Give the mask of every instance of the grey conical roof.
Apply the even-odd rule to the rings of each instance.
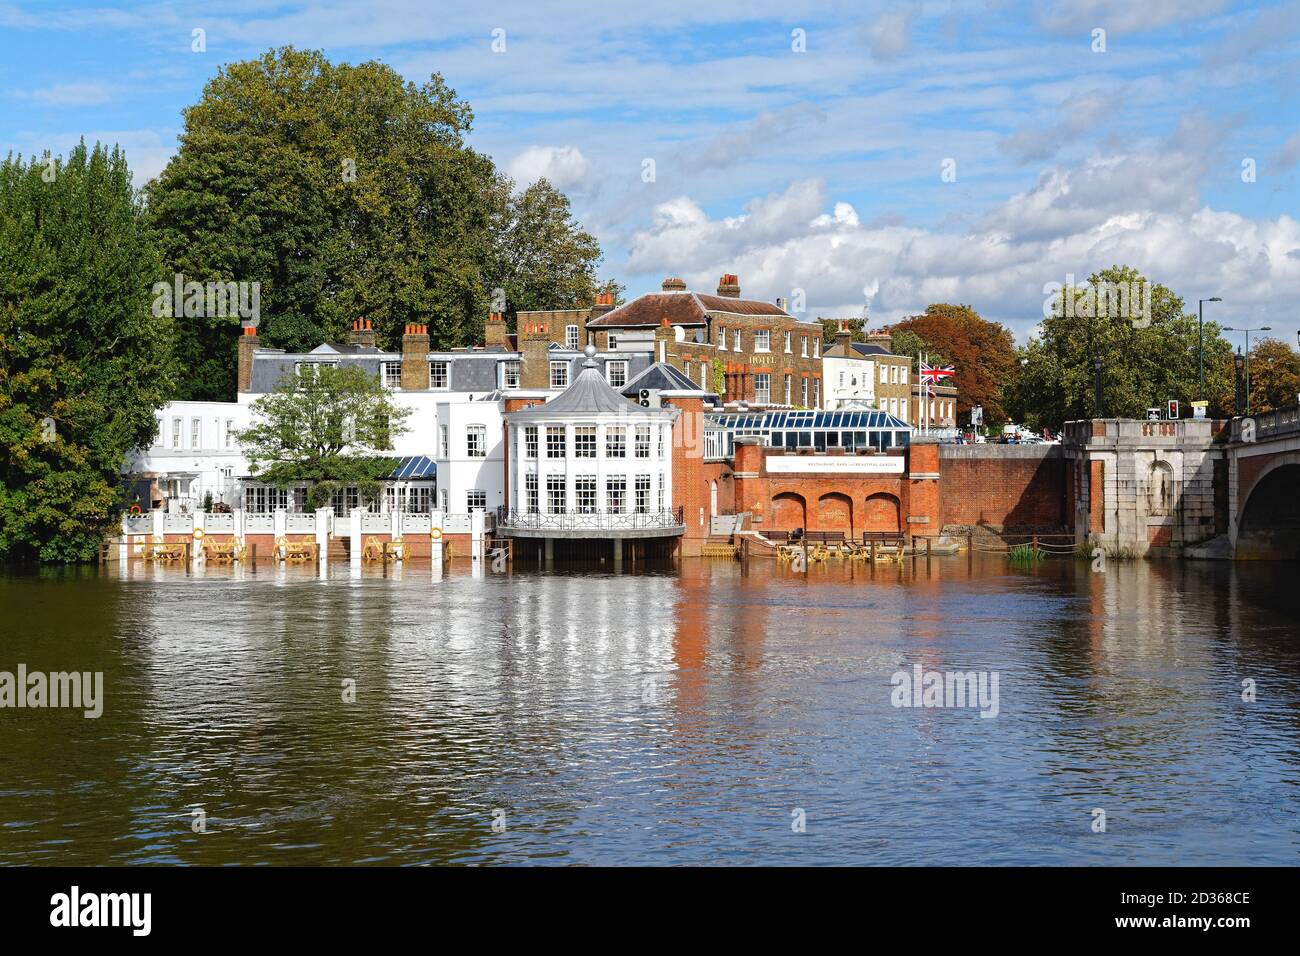
[[[558,396],[544,404],[510,413],[510,419],[543,418],[552,418],[558,415],[573,416],[600,414],[620,414],[634,411],[640,413],[650,411],[621,395],[608,384],[593,359],[588,358],[581,372],[570,386]]]

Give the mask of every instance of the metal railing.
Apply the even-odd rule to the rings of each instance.
[[[684,509],[680,506],[673,510],[649,512],[620,512],[544,513],[498,509],[498,525],[504,528],[539,530],[639,530],[684,528]]]

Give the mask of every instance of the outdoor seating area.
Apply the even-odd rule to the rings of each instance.
[[[182,562],[187,559],[189,546],[187,542],[167,542],[150,542],[145,545],[144,556],[146,560],[158,562]]]
[[[791,561],[796,551],[810,562],[821,562],[833,557],[854,560],[879,560],[901,561],[906,549],[906,536],[896,532],[865,532],[861,538],[853,539],[841,531],[817,531],[803,532],[799,528],[795,532],[781,531],[766,531],[762,536],[775,546],[778,560]]]
[[[290,562],[296,562],[315,561],[318,553],[318,548],[314,541],[290,541],[281,536],[276,543],[276,555],[279,560]]]
[[[385,563],[392,561],[404,561],[406,557],[406,545],[400,540],[381,541],[378,537],[371,536],[365,539],[362,550],[362,561],[367,563],[377,561]]]
[[[208,539],[203,540],[203,553],[205,561],[216,563],[232,563],[243,560],[245,555],[245,548],[236,538],[232,537],[223,541]]]

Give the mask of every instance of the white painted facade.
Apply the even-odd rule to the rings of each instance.
[[[850,401],[874,408],[876,400],[875,382],[876,378],[875,362],[868,359],[825,356],[823,360],[823,408],[830,410],[841,408]]]

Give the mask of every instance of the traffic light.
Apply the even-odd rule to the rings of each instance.
[[[1179,400],[1169,400],[1167,407],[1167,418],[1170,420],[1178,420],[1180,417]]]

